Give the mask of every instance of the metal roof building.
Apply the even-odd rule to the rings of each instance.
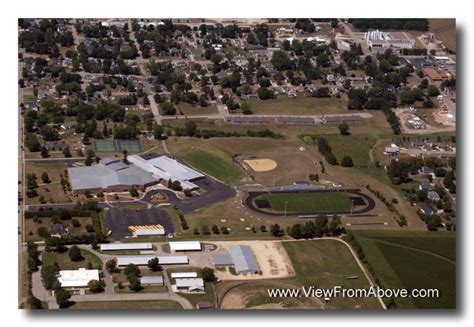
[[[236,273],[241,274],[253,273],[255,274],[261,271],[258,264],[255,256],[253,252],[249,246],[243,245],[237,245],[229,248],[229,252],[234,262]]]
[[[118,266],[125,266],[129,264],[142,265],[148,265],[148,261],[154,258],[158,258],[159,264],[162,265],[185,264],[189,262],[187,256],[167,256],[145,255],[128,255],[124,256],[116,256]]]
[[[106,190],[112,187],[142,187],[152,185],[160,182],[151,173],[132,165],[128,165],[116,161],[115,158],[104,158],[96,166],[74,167],[68,168],[68,173],[70,178],[73,191],[100,190]]]
[[[200,251],[201,249],[201,243],[198,241],[181,241],[179,242],[169,242],[170,249],[172,252],[181,251]]]
[[[233,266],[234,264],[234,262],[232,258],[228,252],[221,251],[223,252],[219,252],[212,255],[212,259],[214,264],[216,267],[220,267]]]
[[[152,243],[109,243],[105,244],[100,244],[100,250],[103,251],[125,250],[149,250],[153,249]]]
[[[162,276],[144,276],[140,278],[140,283],[143,285],[163,285],[164,283],[164,281]]]
[[[315,123],[315,120],[311,117],[298,117],[290,116],[292,117],[286,116],[280,116],[275,119],[278,124],[286,124],[305,125],[310,125]]]
[[[171,279],[188,278],[197,278],[197,272],[178,272],[174,273],[171,273]]]
[[[165,229],[163,228],[153,228],[151,229],[137,229],[133,232],[135,236],[148,236],[161,235],[165,235]]]
[[[99,270],[88,270],[84,268],[81,268],[77,270],[62,270],[57,273],[57,278],[61,286],[66,288],[83,287],[87,287],[89,282],[92,280],[100,280],[99,274]]]
[[[147,160],[137,155],[132,155],[127,158],[129,162],[133,163],[135,166],[152,174],[153,177],[160,180],[166,180],[179,181],[184,189],[194,189],[199,187],[190,181],[205,177],[206,176],[191,168],[184,165],[177,161],[166,156],[161,156],[153,158]]]
[[[361,117],[358,115],[338,115],[336,116],[327,116],[323,117],[323,120],[327,123],[332,123],[351,122],[357,122],[361,121]]]

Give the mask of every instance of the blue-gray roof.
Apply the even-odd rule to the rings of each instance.
[[[72,190],[102,189],[106,189],[108,187],[122,185],[144,185],[159,181],[151,175],[152,174],[132,165],[130,166],[126,165],[122,169],[116,170],[118,165],[113,166],[109,165],[97,164],[97,165],[85,167],[77,167],[69,168],[68,170],[71,181]]]
[[[229,248],[229,252],[234,262],[236,272],[239,273],[248,273],[246,272],[256,273],[260,271],[256,258],[250,247],[245,245],[237,245]]]

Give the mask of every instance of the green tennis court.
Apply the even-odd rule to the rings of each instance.
[[[97,152],[113,152],[117,151],[116,146],[114,140],[94,140],[93,144],[94,146],[94,151]]]
[[[142,151],[142,147],[140,141],[136,140],[116,140],[117,144],[118,151],[128,150],[126,151],[129,153],[135,153],[140,152]]]

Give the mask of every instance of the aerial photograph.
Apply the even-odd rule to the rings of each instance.
[[[18,291],[17,308],[29,310],[208,310],[377,310],[457,309],[456,297],[456,19],[450,18],[38,18],[17,18],[18,55],[9,62],[18,72],[18,108],[9,109],[18,116],[18,155],[18,242],[12,253],[18,252]]]

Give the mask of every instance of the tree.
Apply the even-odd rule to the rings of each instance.
[[[159,271],[161,270],[161,266],[159,265],[159,261],[157,257],[150,259],[148,262],[148,267],[150,270],[151,271]]]
[[[126,276],[128,277],[133,275],[138,276],[140,275],[140,271],[138,267],[134,264],[128,264],[124,269],[123,271]]]
[[[338,125],[339,129],[341,135],[347,135],[351,134],[349,132],[349,125],[346,123],[344,122]]]
[[[43,183],[47,183],[45,184],[51,183],[51,179],[50,181],[48,174],[45,172],[43,172],[41,176]]]
[[[106,262],[106,268],[110,273],[118,271],[117,270],[117,261],[114,257],[114,259],[111,259]]]
[[[49,157],[49,153],[48,149],[44,146],[42,147],[41,148],[41,155],[44,159],[45,158]]]
[[[192,121],[187,121],[185,125],[185,127],[186,135],[191,136],[191,137],[195,135],[197,131],[197,126],[196,122]]]
[[[336,236],[341,234],[343,229],[341,225],[341,218],[338,216],[334,216],[331,221],[329,225],[328,231],[332,236]]]
[[[247,115],[248,114],[252,114],[251,106],[249,102],[245,101],[244,101],[241,106],[242,112],[242,113]]]
[[[135,291],[139,291],[141,288],[141,284],[140,280],[138,276],[137,276],[134,275],[129,277],[129,289]]]
[[[275,51],[272,56],[271,62],[272,64],[275,68],[276,69],[280,71],[287,70],[292,68],[292,63],[287,54],[285,51]]]
[[[276,237],[280,237],[283,236],[284,233],[279,224],[274,224],[270,226],[270,230],[272,235]]]
[[[138,190],[134,187],[133,186],[130,190],[130,195],[133,197],[138,197],[139,195],[139,194]]]
[[[220,234],[220,231],[217,225],[213,225],[211,228],[213,233],[216,234]]]
[[[213,268],[205,267],[200,269],[200,274],[202,278],[205,282],[215,282],[216,280],[216,279]]]
[[[46,227],[42,226],[40,226],[39,228],[38,226],[37,232],[38,236],[39,236],[45,239],[50,237],[51,235],[49,231]]]
[[[62,150],[64,151],[62,151],[65,158],[69,158],[72,157],[69,146],[67,146]]]
[[[98,293],[103,291],[104,289],[103,283],[97,280],[90,280],[88,284],[88,286],[89,290],[93,293]]]
[[[51,265],[42,266],[41,270],[41,274],[42,282],[46,290],[52,290],[54,285],[57,281],[57,277],[56,276],[59,271],[59,267],[56,262],[55,264]]]
[[[42,303],[39,299],[32,295],[28,298],[28,303],[29,309],[43,309]]]
[[[430,85],[429,87],[428,85],[427,91],[427,95],[431,97],[436,96],[438,96],[440,93],[438,89],[435,85]]]
[[[205,225],[201,227],[201,231],[203,235],[210,235],[210,233],[209,229],[207,225]]]
[[[71,298],[71,294],[67,291],[61,288],[59,288],[59,289],[55,291],[55,295],[56,301],[60,308],[65,308],[67,307],[69,303],[69,299]]]
[[[79,247],[75,245],[74,245],[69,249],[68,253],[69,257],[72,261],[81,261],[84,259],[82,255],[81,251]]]
[[[128,164],[128,158],[127,160],[128,152],[126,149],[123,149],[122,154],[123,152],[123,163]]]
[[[351,167],[353,166],[353,162],[351,157],[346,155],[347,156],[344,156],[341,162],[341,166],[346,167]]]

